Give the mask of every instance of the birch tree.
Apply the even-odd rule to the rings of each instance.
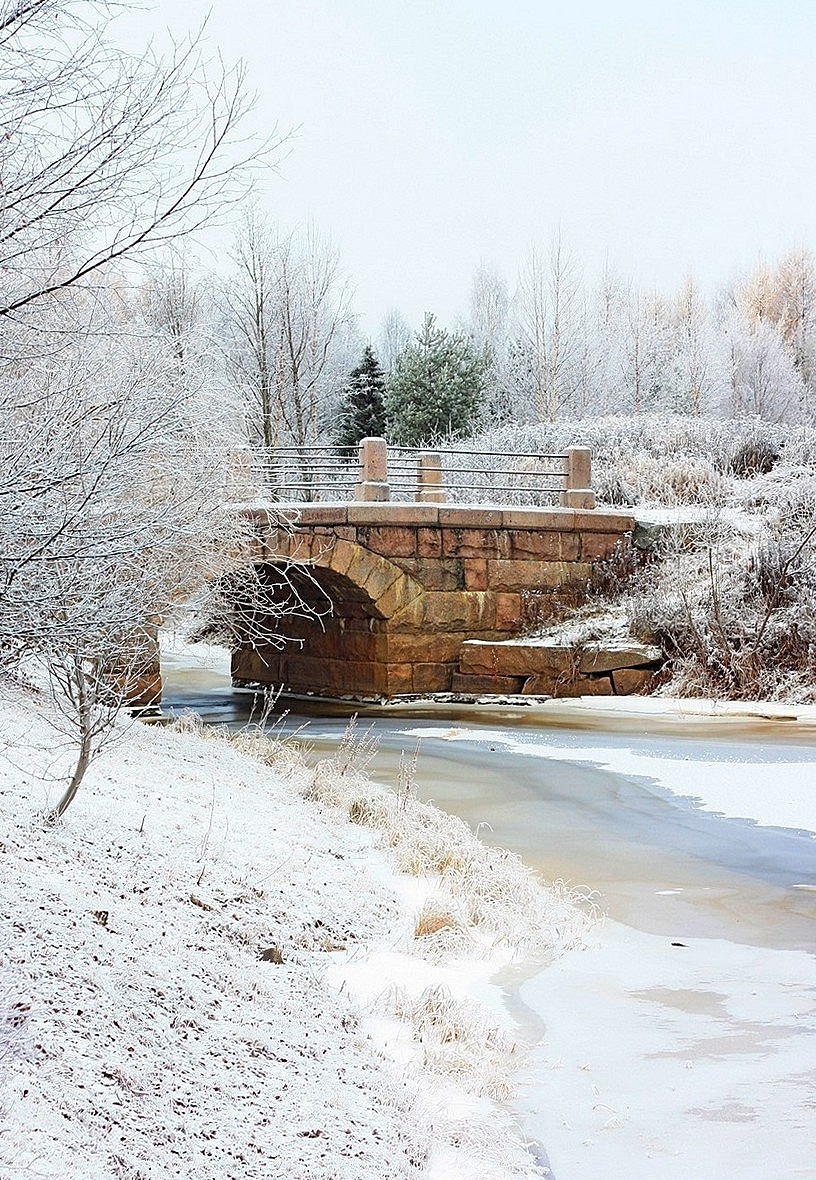
[[[512,375],[518,396],[529,404],[528,414],[537,422],[550,422],[574,408],[576,390],[580,384],[579,310],[580,306],[580,282],[576,264],[569,254],[559,232],[554,239],[546,257],[533,246],[521,269],[514,304],[515,329],[513,347],[514,366]]]
[[[349,350],[355,342],[350,288],[341,271],[337,249],[313,228],[288,233],[266,223],[256,212],[246,218],[237,239],[234,254],[234,274],[224,291],[230,337],[230,362],[245,396],[247,424],[251,440],[271,454],[277,445],[288,444],[301,448],[316,441],[329,424],[348,369]]]

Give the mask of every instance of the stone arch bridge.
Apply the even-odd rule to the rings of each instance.
[[[518,678],[489,675],[462,658],[466,642],[506,640],[518,635],[533,618],[546,618],[558,601],[579,602],[593,563],[610,555],[622,537],[635,527],[631,514],[577,507],[537,508],[484,508],[430,503],[352,502],[344,504],[302,504],[293,528],[281,527],[277,512],[254,508],[255,558],[274,604],[300,599],[307,609],[283,618],[256,619],[252,637],[233,651],[232,670],[234,683],[282,686],[286,691],[327,696],[381,697],[444,692],[474,693],[518,690]],[[280,649],[271,637],[282,630],[288,642]],[[316,623],[312,609],[322,616]]]

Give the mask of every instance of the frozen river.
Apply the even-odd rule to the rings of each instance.
[[[816,734],[805,725],[772,719],[670,720],[656,714],[605,716],[599,729],[596,713],[568,712],[554,724],[536,724],[531,710],[459,710],[445,714],[437,708],[373,711],[359,723],[374,726],[380,745],[369,772],[380,781],[395,783],[400,752],[421,743],[417,781],[420,794],[481,828],[482,836],[512,849],[543,873],[592,890],[608,919],[596,928],[586,947],[541,970],[510,972],[499,982],[522,1039],[530,1046],[529,1064],[515,1108],[537,1150],[543,1174],[562,1180],[645,1180],[816,1177],[816,754]],[[168,668],[167,707],[192,709],[211,721],[238,722],[247,716],[249,698],[231,692],[223,673],[186,667]],[[308,739],[319,753],[337,746],[350,710],[314,713],[290,712],[284,725],[291,731],[308,720]]]

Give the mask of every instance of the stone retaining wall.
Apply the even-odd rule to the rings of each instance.
[[[477,640],[466,641],[462,646],[458,673],[453,676],[452,691],[471,694],[490,693],[539,695],[567,697],[586,695],[628,695],[647,690],[662,664],[662,653],[659,648],[634,642],[612,646],[601,643],[588,643],[581,646],[568,646],[543,640],[521,639],[496,643]]]

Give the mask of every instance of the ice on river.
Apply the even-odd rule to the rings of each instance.
[[[543,1032],[518,1103],[529,1134],[546,1145],[555,1180],[680,1180],[763,1179],[816,1175],[816,971],[812,952],[751,944],[750,891],[745,888],[745,931],[735,916],[735,939],[690,937],[666,922],[657,934],[611,921],[600,927],[585,950],[568,954],[517,988],[507,1002]],[[605,709],[603,735],[587,722],[594,705],[571,707],[574,728],[530,729],[524,724],[492,729],[473,726],[411,728],[423,736],[479,743],[550,763],[590,765],[624,778],[651,793],[669,792],[689,805],[763,825],[816,832],[816,746],[807,744],[811,715],[782,718],[782,709],[727,710],[719,730],[710,710],[684,702],[685,719],[673,701],[665,711],[652,701],[638,713]],[[695,902],[702,907],[715,901],[716,889],[699,885]],[[798,887],[812,888],[816,877],[816,842],[812,875]],[[702,724],[703,738],[691,742],[686,734]],[[783,906],[779,914],[780,930],[788,918]],[[568,725],[566,709],[557,724]],[[745,829],[735,824],[734,839]]]
[[[781,751],[778,739],[772,746],[757,740],[743,742],[736,753],[733,741],[726,742],[729,722],[741,717],[735,710],[719,717],[726,722],[720,734],[691,742],[678,731],[673,741],[664,731],[658,744],[649,742],[650,727],[659,719],[673,719],[694,729],[701,719],[712,722],[718,714],[700,709],[694,713],[679,713],[676,702],[657,702],[663,709],[653,707],[641,714],[641,732],[615,732],[615,721],[622,716],[631,722],[633,713],[593,709],[589,701],[587,714],[608,722],[612,731],[594,740],[592,732],[570,733],[558,728],[528,734],[523,727],[472,730],[465,727],[426,727],[409,732],[451,740],[478,740],[526,755],[577,763],[589,763],[627,778],[654,783],[702,808],[733,818],[749,819],[766,826],[785,827],[816,832],[816,747],[792,743]],[[782,720],[774,706],[762,706],[762,714],[746,711],[741,716],[752,724],[754,734],[761,739],[764,725],[776,737]],[[812,724],[809,714],[801,719]],[[546,714],[542,714],[542,726],[546,724]],[[644,701],[636,698],[640,710]]]

